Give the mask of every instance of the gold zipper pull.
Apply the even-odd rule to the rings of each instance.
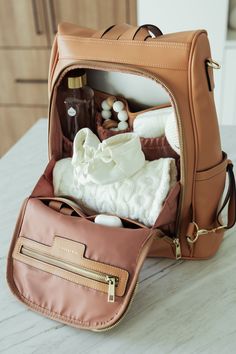
[[[108,284],[108,302],[114,302],[115,300],[115,292],[116,278],[111,276],[107,276],[106,279],[106,280]]]
[[[173,242],[175,245],[175,249],[176,257],[177,261],[179,259],[181,259],[181,248],[179,238],[175,238],[174,240],[173,238]]]

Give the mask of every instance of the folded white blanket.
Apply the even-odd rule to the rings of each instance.
[[[149,227],[153,225],[161,210],[163,203],[166,198],[169,191],[176,181],[176,177],[177,173],[174,159],[168,158],[164,158],[150,162],[146,161],[143,167],[132,176],[113,183],[100,185],[92,182],[86,183],[80,183],[79,179],[74,178],[74,168],[69,157],[58,161],[55,166],[53,172],[53,176],[54,192],[56,196],[65,196],[74,198],[78,204],[94,210],[97,213],[102,213],[113,214],[122,217],[130,218],[138,221]],[[132,162],[132,158],[129,160]]]

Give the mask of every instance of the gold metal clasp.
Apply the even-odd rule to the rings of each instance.
[[[199,227],[196,222],[192,222],[192,223],[195,227],[196,231],[195,236],[193,239],[191,237],[187,236],[187,241],[192,244],[196,242],[198,240],[199,236],[205,235],[209,233],[214,233],[218,231],[219,230],[223,229],[228,225],[220,225],[220,226],[207,230],[209,229],[199,229]]]

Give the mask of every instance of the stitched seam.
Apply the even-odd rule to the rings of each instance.
[[[207,172],[211,173],[211,168],[209,171],[204,171],[196,172],[196,176],[195,180],[197,181],[206,180],[210,179],[222,173],[222,172],[226,172],[226,167],[225,162],[227,161],[223,161],[223,166],[219,167],[219,170],[215,172],[215,173],[208,177],[207,175],[204,179],[204,177],[201,178],[200,174],[203,173],[201,174],[209,173]],[[216,169],[218,166],[215,167]],[[213,167],[212,169],[214,169],[214,167]]]
[[[187,71],[187,68],[179,67],[172,67],[168,65],[162,64],[156,64],[146,63],[138,61],[133,61],[132,64],[139,65],[145,65],[151,67],[157,67],[166,69],[175,70]],[[86,59],[87,60],[91,60],[84,56],[84,57],[80,55],[79,59],[78,57],[75,57],[65,56],[58,58],[61,60],[82,60]],[[106,57],[106,61],[114,62],[119,64],[120,63],[126,64],[130,64],[130,61],[121,60],[117,60],[117,58],[110,58]],[[95,60],[102,61],[101,58],[97,57],[93,57],[92,60]]]
[[[83,321],[76,317],[74,317],[62,315],[47,308],[40,305],[34,303],[32,299],[29,298],[22,294],[20,294],[20,298],[21,296],[27,302],[31,304],[32,304],[33,307],[42,313],[46,313],[50,318],[60,318],[68,322],[75,324],[79,324],[83,325],[87,327],[91,326],[93,322],[87,321],[88,322]],[[108,323],[113,320],[113,319],[118,313],[119,312],[115,312],[115,313],[109,320],[105,320],[101,322],[103,323]],[[120,309],[120,308],[122,304],[121,304],[118,309]]]
[[[126,40],[115,40],[102,39],[100,43],[105,43],[111,45],[111,44],[116,46],[120,44],[126,44],[134,46],[142,46],[167,48],[184,49],[190,47],[191,43],[177,42],[157,42],[153,43],[144,41],[136,41],[130,40],[132,41]],[[98,43],[98,40],[93,38],[83,38],[79,37],[79,38],[75,37],[71,37],[67,36],[59,35],[60,38],[65,41],[72,41],[91,42]]]
[[[197,127],[195,118],[196,114],[196,110],[194,106],[193,99],[193,72],[192,74],[193,66],[193,58],[197,43],[200,33],[195,34],[193,38],[188,57],[189,67],[188,65],[187,82],[187,86],[189,102],[189,106],[191,122],[193,135],[194,145],[194,152],[190,158],[194,157],[193,170],[193,176],[191,190],[191,198],[192,212],[192,216],[194,219],[196,212],[196,200],[195,196],[196,182],[196,173],[197,165],[199,150],[199,139]],[[194,251],[194,246],[190,254],[192,255]]]
[[[219,175],[220,173],[221,175],[224,171],[226,174],[226,170],[224,169],[222,169],[222,170],[215,174],[210,176],[211,177],[201,178],[196,178],[195,180],[199,182],[202,181],[210,180],[211,179]]]

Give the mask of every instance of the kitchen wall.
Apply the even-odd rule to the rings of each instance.
[[[224,67],[225,45],[227,37],[228,7],[228,0],[196,0],[180,0],[176,1],[170,0],[137,0],[137,18],[138,24],[151,23],[157,25],[164,33],[195,29],[206,29],[208,32],[212,53],[212,58],[214,59],[222,65],[222,70],[215,70],[214,74],[216,86],[215,91],[215,97],[219,121],[227,124],[227,117],[223,117],[222,101],[222,97],[225,93],[223,87],[224,82],[223,78],[224,72]],[[228,97],[228,100],[235,100],[235,98],[232,94],[232,92],[226,92],[232,96]]]

